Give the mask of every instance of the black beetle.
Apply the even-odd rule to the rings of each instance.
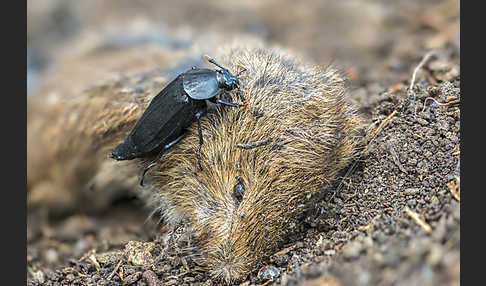
[[[185,129],[191,125],[193,121],[197,118],[200,145],[197,149],[197,156],[200,169],[202,169],[200,155],[200,150],[203,143],[200,118],[207,110],[206,100],[234,107],[244,106],[215,98],[224,90],[229,91],[237,88],[241,99],[246,107],[247,103],[241,93],[238,77],[244,70],[235,76],[208,56],[205,56],[206,60],[220,68],[220,70],[204,69],[194,67],[178,76],[171,82],[157,95],[153,99],[124,142],[118,145],[110,156],[117,160],[129,160],[156,155],[158,156],[144,170],[140,183],[143,187],[143,181],[145,174],[161,157],[163,152],[181,140],[185,133]]]

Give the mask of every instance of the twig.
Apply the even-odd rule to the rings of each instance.
[[[121,280],[123,281],[124,279],[124,271],[123,269],[125,268],[121,267],[120,268],[118,274]]]
[[[431,56],[435,54],[435,52],[433,51],[431,51],[426,54],[414,70],[409,88],[407,93],[408,97],[409,98],[413,93],[413,101],[415,104],[416,95],[414,91],[413,90],[415,84],[416,76],[418,72],[422,67],[429,59]],[[416,109],[415,107],[414,115],[416,115]]]
[[[411,210],[407,207],[405,210],[405,211],[417,224],[423,228],[426,233],[430,234],[432,231],[432,229],[429,224],[428,224],[416,213]]]
[[[80,258],[79,261],[86,261],[90,255],[94,254],[95,253],[96,253],[95,249],[91,249]]]
[[[432,55],[436,54],[435,53],[434,51],[430,51],[425,55],[421,61],[414,70],[412,77],[411,83],[409,89],[409,91],[412,91],[415,83],[416,75],[418,72],[422,67],[429,59]]]
[[[426,103],[428,99],[432,100],[437,104],[441,106],[447,106],[461,102],[458,100],[454,100],[449,102],[443,103],[439,102],[435,99],[431,97],[427,97],[424,101],[424,106],[422,110],[423,113],[426,107]]]
[[[268,138],[266,138],[266,139],[254,142],[252,142],[245,144],[237,144],[237,147],[245,149],[249,149],[261,146],[266,144],[270,142],[273,139],[270,137]]]
[[[107,278],[107,280],[111,280],[111,279],[118,270],[122,262],[121,258],[120,260],[117,265],[116,265],[114,269]]]
[[[397,112],[397,110],[394,110],[388,117],[384,119],[374,131],[372,134],[371,138],[370,136],[370,142],[369,140],[368,146],[372,143],[375,138],[385,125],[394,117]]]
[[[450,191],[454,198],[458,201],[460,201],[460,177],[456,176],[454,176],[454,180],[450,181],[447,185]]]
[[[260,285],[258,286],[266,286],[272,282],[274,281],[270,280],[267,280],[267,281]]]
[[[273,254],[272,256],[277,256],[286,254],[292,250],[294,250],[294,249],[302,247],[302,246],[297,243],[295,244],[294,244],[288,247]]]
[[[94,254],[91,254],[88,258],[89,262],[93,264],[98,271],[102,268],[101,267],[96,258]]]

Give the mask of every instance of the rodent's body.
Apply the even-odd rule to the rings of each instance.
[[[278,53],[259,49],[235,49],[226,55],[225,63],[231,69],[244,68],[248,71],[241,78],[242,91],[249,104],[249,109],[217,109],[201,120],[205,142],[201,150],[203,170],[199,170],[194,156],[189,156],[197,145],[197,130],[192,128],[186,138],[175,148],[163,156],[158,166],[150,173],[153,186],[149,188],[151,204],[158,208],[167,222],[174,226],[183,221],[188,222],[197,237],[212,276],[228,283],[242,279],[283,243],[289,228],[309,206],[311,196],[332,186],[341,170],[358,156],[362,140],[360,118],[353,107],[349,106],[344,99],[345,91],[344,80],[336,70],[329,68],[323,70],[298,63],[294,59]],[[240,148],[236,145],[262,141],[269,142],[254,148]],[[240,181],[243,186],[237,195],[234,189]]]
[[[136,94],[120,93],[117,85],[109,83],[92,87],[78,94],[68,95],[49,91],[37,94],[28,100],[27,115],[27,200],[29,208],[48,208],[51,213],[63,214],[81,210],[88,213],[103,210],[109,205],[111,200],[127,190],[137,188],[139,172],[136,165],[128,161],[119,163],[108,157],[115,144],[119,143],[137,122],[150,101],[148,96],[142,97]]]
[[[345,100],[344,78],[333,68],[320,69],[300,63],[291,56],[277,50],[234,48],[214,55],[222,65],[232,71],[247,70],[240,78],[240,86],[250,108],[227,108],[219,106],[201,118],[204,143],[201,150],[202,172],[194,155],[199,143],[197,123],[193,122],[183,140],[165,152],[157,164],[147,175],[147,186],[140,195],[160,213],[166,224],[174,229],[182,222],[198,239],[198,248],[212,276],[229,283],[243,279],[279,247],[286,239],[287,230],[311,206],[310,197],[332,186],[338,178],[338,173],[358,156],[362,140],[360,116]],[[158,91],[150,90],[142,95],[135,92],[121,93],[116,84],[92,88],[77,96],[48,103],[49,96],[39,97],[38,102],[30,100],[28,118],[28,168],[29,206],[35,202],[41,204],[47,193],[54,199],[69,193],[64,201],[58,201],[56,205],[71,205],[76,198],[91,196],[91,202],[96,202],[100,192],[85,192],[87,185],[95,185],[95,189],[102,191],[112,188],[129,188],[139,192],[137,178],[152,158],[118,162],[108,157],[113,148],[123,141],[149,104],[149,95]],[[253,142],[266,142],[253,148],[241,148],[237,145]],[[236,94],[231,101],[237,102]]]

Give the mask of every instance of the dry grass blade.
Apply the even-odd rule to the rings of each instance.
[[[414,70],[409,88],[407,93],[409,98],[413,93],[413,101],[415,102],[416,95],[413,91],[414,86],[415,84],[416,76],[418,72],[423,66],[430,58],[431,56],[435,55],[435,52],[434,51],[430,51],[425,55],[417,66]],[[414,114],[416,115],[416,107],[415,110]]]
[[[121,258],[120,260],[117,265],[116,265],[114,269],[107,278],[107,280],[111,280],[111,279],[118,270],[122,262]]]
[[[88,257],[88,261],[93,264],[98,271],[102,268],[101,267],[96,258],[94,254],[92,254]]]
[[[270,137],[266,138],[266,139],[254,142],[252,142],[245,144],[240,144],[242,143],[237,144],[237,147],[245,149],[249,149],[261,146],[266,144],[270,142],[273,139]]]
[[[456,176],[455,176],[453,180],[448,183],[447,185],[454,198],[458,201],[460,201],[460,177]]]
[[[273,256],[277,256],[286,254],[292,250],[296,249],[297,248],[302,248],[300,247],[304,246],[298,243],[297,243],[295,244],[294,244],[273,254]]]
[[[418,214],[414,212],[408,208],[406,208],[405,211],[417,224],[423,228],[426,233],[430,234],[432,231],[432,229],[429,224],[428,225],[422,217]]]
[[[414,70],[412,77],[411,83],[409,87],[409,91],[412,91],[415,83],[417,73],[430,58],[431,56],[435,55],[435,53],[434,51],[430,51],[425,55],[421,61]]]
[[[424,108],[423,106],[422,112],[424,112],[426,107],[426,104],[427,100],[431,100],[435,102],[437,105],[442,106],[447,106],[460,103],[460,100],[458,99],[453,100],[449,101],[445,100],[448,102],[444,103],[438,102],[437,100],[431,97],[427,97],[424,101]]]
[[[378,134],[388,122],[392,120],[392,118],[396,115],[397,111],[398,110],[394,110],[387,118],[385,118],[373,132],[370,138],[370,140],[368,146],[369,146]]]

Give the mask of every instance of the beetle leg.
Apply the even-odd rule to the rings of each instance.
[[[242,105],[230,102],[223,101],[219,99],[216,99],[215,102],[219,104],[227,105],[228,106],[235,107],[244,106]]]
[[[205,108],[203,109],[196,113],[196,116],[198,124],[198,125],[199,145],[197,149],[197,157],[200,170],[202,171],[202,168],[200,155],[200,151],[203,144],[202,130],[201,126],[200,117],[207,112],[207,108]]]
[[[140,186],[144,187],[144,179],[145,175],[149,169],[150,169],[154,166],[156,165],[157,161],[158,160],[155,160],[151,162],[144,170],[142,174],[140,182]]]
[[[187,132],[183,132],[181,135],[174,140],[165,145],[156,157],[144,170],[141,177],[140,184],[142,187],[143,185],[144,177],[148,170],[155,166],[162,156],[163,152],[171,147],[177,143],[183,138],[186,133]]]
[[[245,98],[243,97],[239,84],[237,84],[238,94],[243,103],[244,106],[248,107],[248,104]],[[242,70],[245,71],[246,71],[246,69]]]

